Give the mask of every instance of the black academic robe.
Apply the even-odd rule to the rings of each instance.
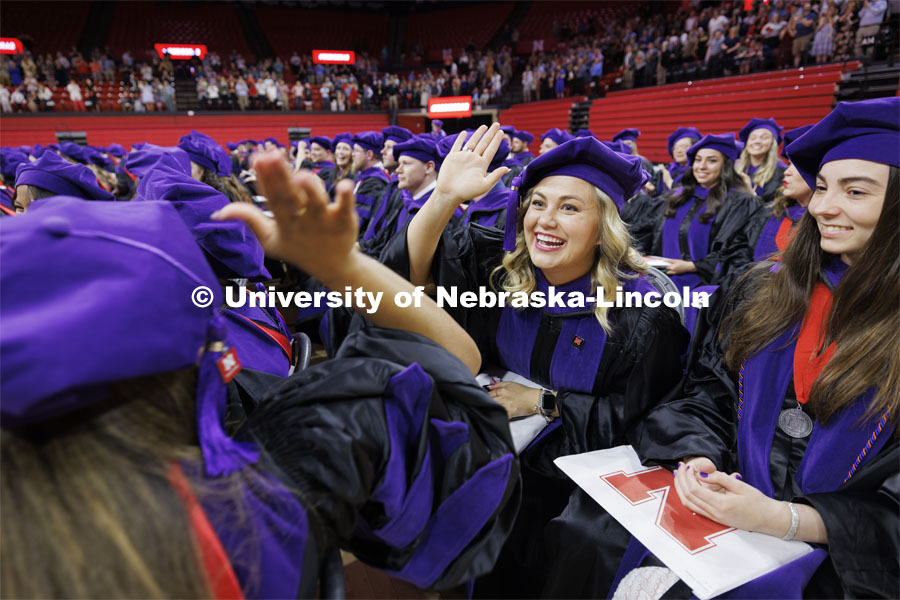
[[[782,184],[787,166],[779,162],[775,169],[771,178],[761,186],[755,186],[754,191],[764,202],[769,202],[773,200]],[[757,169],[751,166],[748,170],[748,175],[752,178]]]
[[[476,595],[487,597],[520,597],[535,594],[545,573],[546,554],[539,533],[548,520],[559,514],[572,490],[572,483],[551,463],[556,457],[630,443],[630,431],[682,376],[680,359],[689,338],[674,310],[664,307],[611,309],[612,332],[606,335],[590,310],[555,311],[533,308],[517,311],[511,308],[459,308],[446,309],[470,333],[482,352],[483,364],[501,366],[556,392],[560,416],[522,455],[524,490],[523,505],[517,523],[492,575],[476,584]],[[502,258],[503,231],[474,224],[454,230],[445,230],[435,255],[432,273],[436,285],[463,291],[476,291],[482,286],[490,289],[491,274]],[[408,278],[408,249],[405,236],[397,236],[382,254],[386,263]],[[648,285],[641,278],[628,285]],[[579,291],[580,281],[573,282],[573,291]]]
[[[743,405],[738,374],[726,368],[718,338],[719,323],[742,301],[749,286],[741,282],[726,295],[720,290],[713,295],[710,309],[705,311],[692,340],[687,372],[679,389],[658,405],[637,425],[634,447],[643,462],[671,468],[685,456],[708,456],[722,472],[741,471],[747,481],[776,499],[809,504],[818,510],[825,524],[828,539],[827,554],[805,574],[789,564],[748,589],[749,597],[787,597],[804,575],[811,576],[802,597],[900,597],[898,557],[900,553],[900,485],[898,440],[891,427],[881,431],[867,458],[850,476],[843,473],[877,427],[877,418],[867,420],[863,428],[853,426],[858,415],[837,415],[838,421],[804,439],[792,439],[776,427],[769,428],[771,447],[748,427],[741,433],[739,411],[745,419],[759,419],[751,405]],[[548,545],[555,557],[543,594],[547,597],[603,597],[608,594],[632,536],[585,493],[576,490],[564,514],[548,526]],[[780,352],[774,363],[748,367],[743,385],[747,394],[771,398],[764,388],[771,386],[788,391],[767,409],[770,413],[797,406],[790,380],[792,345],[780,339],[758,357]],[[665,597],[677,597],[687,589],[682,584]]]
[[[336,357],[282,380],[257,373],[243,378],[247,416],[236,437],[254,439],[292,484],[310,519],[310,530],[322,544],[340,545],[368,564],[423,588],[444,590],[456,587],[490,570],[514,520],[519,501],[521,483],[505,413],[477,383],[463,363],[431,341],[412,333],[369,327],[348,338]]]

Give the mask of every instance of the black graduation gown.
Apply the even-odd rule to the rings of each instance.
[[[521,483],[504,410],[491,400],[460,361],[429,340],[412,333],[373,328],[363,330],[348,338],[336,357],[285,379],[271,378],[262,399],[247,406],[249,417],[237,437],[252,437],[293,484],[319,540],[346,548],[366,563],[423,588],[448,590],[490,570],[512,525],[518,507]],[[258,391],[266,388],[265,375],[256,374],[257,381],[246,377],[243,384]]]
[[[776,428],[768,463],[773,485],[772,498],[810,504],[819,511],[828,532],[828,557],[821,563],[803,592],[803,597],[899,597],[900,522],[898,518],[900,453],[896,433],[882,446],[874,459],[864,463],[847,482],[831,492],[802,493],[796,478],[807,451],[807,440],[794,440]],[[721,289],[712,296],[710,309],[703,311],[691,344],[687,372],[679,389],[646,415],[636,428],[634,447],[643,462],[672,468],[682,457],[703,455],[712,459],[719,469],[728,472],[739,469],[737,458],[737,376],[726,368],[718,338],[719,323],[745,298],[746,285],[741,284],[726,295]],[[548,546],[556,554],[544,592],[545,597],[606,597],[632,536],[586,494],[578,489],[565,512],[548,526]],[[790,385],[782,406],[793,409],[797,404]],[[681,597],[687,586],[677,584],[666,597]]]
[[[780,163],[775,169],[771,178],[764,185],[756,187],[754,191],[762,200],[765,203],[769,202],[774,200],[777,192],[782,184],[787,166]],[[755,172],[755,168],[750,170]],[[750,175],[752,181],[752,173]]]
[[[590,312],[552,314],[535,309],[537,325],[528,367],[518,369],[519,374],[547,388],[558,390],[557,401],[561,417],[556,426],[521,455],[525,496],[517,523],[492,575],[479,581],[475,594],[486,597],[523,597],[536,594],[542,585],[547,559],[539,533],[547,521],[561,512],[574,486],[551,462],[559,456],[631,443],[631,432],[640,419],[681,377],[680,357],[686,346],[688,337],[674,310],[666,308],[644,308],[611,309],[614,330],[602,343],[596,330],[582,337],[580,345],[570,332],[597,322]],[[462,229],[445,230],[434,258],[432,274],[436,285],[470,291],[489,284],[490,275],[502,258],[503,231],[472,224]],[[498,347],[498,332],[502,332],[503,309],[481,309],[447,308],[448,312],[470,333],[482,352],[483,364],[505,366],[501,359],[509,350]],[[397,236],[382,254],[386,264],[408,277],[408,249],[405,236]],[[576,359],[599,355],[591,373],[575,366]],[[581,381],[581,390],[560,388],[558,381],[569,375]],[[564,362],[553,360],[554,356],[572,358]],[[576,343],[582,350],[571,350]]]

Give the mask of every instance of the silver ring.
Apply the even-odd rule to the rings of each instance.
[[[463,151],[472,152],[473,152],[473,150],[472,148],[467,146],[463,146]]]

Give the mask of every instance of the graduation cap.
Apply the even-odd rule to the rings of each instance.
[[[700,149],[707,148],[719,151],[723,155],[733,161],[736,161],[740,153],[737,147],[735,139],[732,134],[707,134],[696,143],[689,148],[687,152],[689,163],[693,163],[695,155]]]
[[[786,154],[811,189],[815,189],[816,176],[824,164],[835,160],[858,159],[900,167],[900,98],[894,97],[854,102],[840,102],[827,116],[796,139],[786,149]]]
[[[384,144],[384,135],[379,131],[363,131],[352,136],[352,145],[358,145],[368,152],[370,150],[379,156]]]
[[[316,136],[308,139],[309,144],[315,144],[321,147],[322,149],[330,151],[332,144],[331,139],[325,136]]]
[[[434,119],[436,120],[432,120],[432,124],[440,128],[442,128],[443,124],[443,121],[438,119]]]
[[[682,139],[687,138],[699,141],[703,136],[697,128],[693,127],[680,127],[667,137],[667,146],[668,152],[671,156],[676,143]]]
[[[353,142],[353,135],[348,131],[346,132],[337,134],[334,138],[332,142],[331,150],[335,151],[339,143],[345,143],[352,148]]]
[[[101,151],[93,147],[87,146],[89,147],[85,147],[84,155],[88,163],[89,163],[102,168],[110,172],[114,172],[114,166],[108,157],[104,155]]]
[[[445,155],[440,152],[438,143],[433,137],[424,135],[422,136],[416,136],[406,141],[398,143],[393,147],[393,154],[396,160],[399,160],[400,156],[404,155],[409,156],[422,162],[426,162],[433,161],[438,169]]]
[[[534,140],[534,136],[530,133],[526,131],[515,130],[511,136],[512,138],[517,139],[527,144],[531,144]]]
[[[226,351],[227,328],[215,305],[222,301],[215,276],[173,206],[162,202],[126,203],[96,203],[64,196],[51,203],[39,203],[25,216],[0,221],[0,254],[17,257],[0,271],[0,286],[18,291],[0,296],[3,326],[0,330],[0,421],[5,429],[55,418],[106,400],[110,383],[190,367],[199,363],[196,393],[197,430],[207,476],[229,475],[258,457],[255,451],[228,438],[222,428],[226,404],[226,387],[218,365],[237,365],[233,351]],[[214,291],[215,301],[204,308],[190,301],[199,285]]]
[[[111,143],[106,149],[107,154],[113,155],[119,158],[123,157],[127,153],[122,145],[115,143]]]
[[[575,138],[568,133],[558,128],[553,128],[546,131],[541,137],[542,142],[548,138],[555,142],[557,145],[561,145]]]
[[[628,129],[624,129],[619,132],[613,136],[612,141],[630,141],[636,143],[642,132],[639,129],[631,128]]]
[[[385,141],[391,140],[397,143],[404,142],[414,137],[411,131],[405,128],[397,126],[389,126],[381,130]]]
[[[273,137],[268,137],[263,141],[270,143],[275,146],[279,148],[285,147],[275,138]]]
[[[136,195],[132,202],[151,201],[164,201],[173,205],[196,239],[197,243],[205,252],[216,275],[221,278],[245,278],[253,280],[270,279],[271,275],[264,266],[264,252],[258,240],[246,224],[239,221],[211,221],[210,216],[230,202],[225,195],[208,185],[197,181],[183,171],[175,156],[164,154],[145,177],[141,178]]]
[[[609,196],[615,203],[620,205],[636,194],[651,176],[642,169],[640,157],[620,153],[594,138],[585,137],[571,140],[541,155],[530,162],[512,184],[514,192],[510,194],[510,203],[508,207],[504,247],[505,252],[515,250],[518,205],[529,190],[547,177],[563,175],[579,178],[597,187]]]
[[[179,147],[163,147],[146,143],[133,146],[135,150],[128,154],[119,165],[135,177],[142,178],[152,169],[163,155],[169,155],[176,160],[181,172],[191,175],[191,161],[189,155]]]
[[[578,138],[585,137],[596,137],[594,133],[589,129],[581,129],[575,133],[574,137]]]
[[[772,133],[778,145],[782,143],[783,139],[782,135],[784,128],[778,125],[774,119],[770,119],[752,118],[740,131],[738,136],[741,141],[746,145],[748,139],[751,133],[758,129],[766,129]]]
[[[628,155],[632,155],[632,148],[623,142],[619,141],[611,142],[613,141],[602,141],[601,143],[605,145],[616,152]]]
[[[87,200],[97,200],[110,201],[114,200],[113,195],[101,188],[94,173],[84,165],[69,162],[51,152],[45,152],[41,158],[31,162],[25,162],[19,165],[16,171],[15,186],[24,185],[30,185],[53,193],[60,196],[71,196]]]
[[[512,137],[515,132],[515,127],[510,125],[505,125],[500,127],[500,130],[505,134],[511,137]]]
[[[219,176],[229,176],[231,172],[231,159],[227,152],[214,140],[205,134],[192,130],[190,134],[181,137],[178,146],[187,153],[191,161],[200,165],[214,172]]]
[[[27,154],[17,149],[3,147],[0,151],[0,172],[9,183],[15,179],[17,169],[20,165],[29,163],[29,158]]]
[[[36,159],[42,157],[49,149],[40,144],[35,144],[32,149],[31,156],[35,157]]]
[[[73,160],[83,164],[87,162],[84,150],[85,148],[74,142],[68,141],[62,141],[59,146],[59,152],[63,155]]]
[[[233,151],[237,149],[239,145],[238,143],[230,142],[226,142],[226,147],[229,151]]]

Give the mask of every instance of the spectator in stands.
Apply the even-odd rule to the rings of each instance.
[[[4,113],[9,113],[13,112],[13,108],[10,99],[10,94],[9,89],[5,86],[0,86],[0,110]]]
[[[793,45],[797,30],[797,18],[793,15],[788,21],[787,26],[783,28],[780,34],[780,42],[776,54],[777,58],[776,63],[777,67],[782,69],[790,67],[793,63]]]
[[[773,53],[777,49],[780,39],[780,33],[787,25],[787,21],[783,20],[779,11],[773,10],[770,14],[770,20],[761,28],[761,34],[764,38],[766,44]]]
[[[246,111],[249,105],[249,88],[247,83],[242,76],[240,77],[235,85],[235,91],[238,106],[241,111]]]
[[[863,41],[868,37],[875,36],[878,32],[887,9],[887,4],[886,0],[863,0],[863,5],[859,12],[859,27],[856,33],[854,50],[857,57],[863,56]]]
[[[166,110],[171,112],[175,110],[176,107],[175,102],[175,90],[170,80],[164,79],[161,84],[160,89],[161,98]]]
[[[818,18],[809,2],[805,2],[796,22],[796,34],[793,41],[792,51],[794,60],[794,66],[799,67],[807,52],[810,46]]]
[[[115,81],[116,77],[115,76],[116,67],[115,62],[112,58],[107,55],[103,55],[101,59],[101,63],[103,70],[104,80],[108,82]]]
[[[94,82],[91,78],[85,80],[84,98],[85,100],[85,107],[89,110],[95,112],[100,112],[100,106],[97,91]]]
[[[632,44],[626,45],[625,55],[623,61],[623,89],[631,89],[634,85],[634,80],[635,58]]]
[[[840,15],[836,17],[834,24],[834,41],[833,56],[834,60],[845,61],[850,59],[853,51],[856,27],[858,22],[857,9],[857,0],[846,0],[841,10]]]
[[[833,53],[833,28],[831,19],[827,14],[820,16],[816,32],[813,40],[810,55],[814,56],[817,64],[829,62]]]
[[[73,106],[73,110],[77,112],[82,112],[86,111],[81,90],[78,84],[74,81],[70,81],[66,88]]]
[[[719,11],[716,17],[710,19],[708,25],[708,31],[710,38],[713,38],[716,31],[724,31],[728,25],[730,19],[726,16],[726,12],[724,9]]]

